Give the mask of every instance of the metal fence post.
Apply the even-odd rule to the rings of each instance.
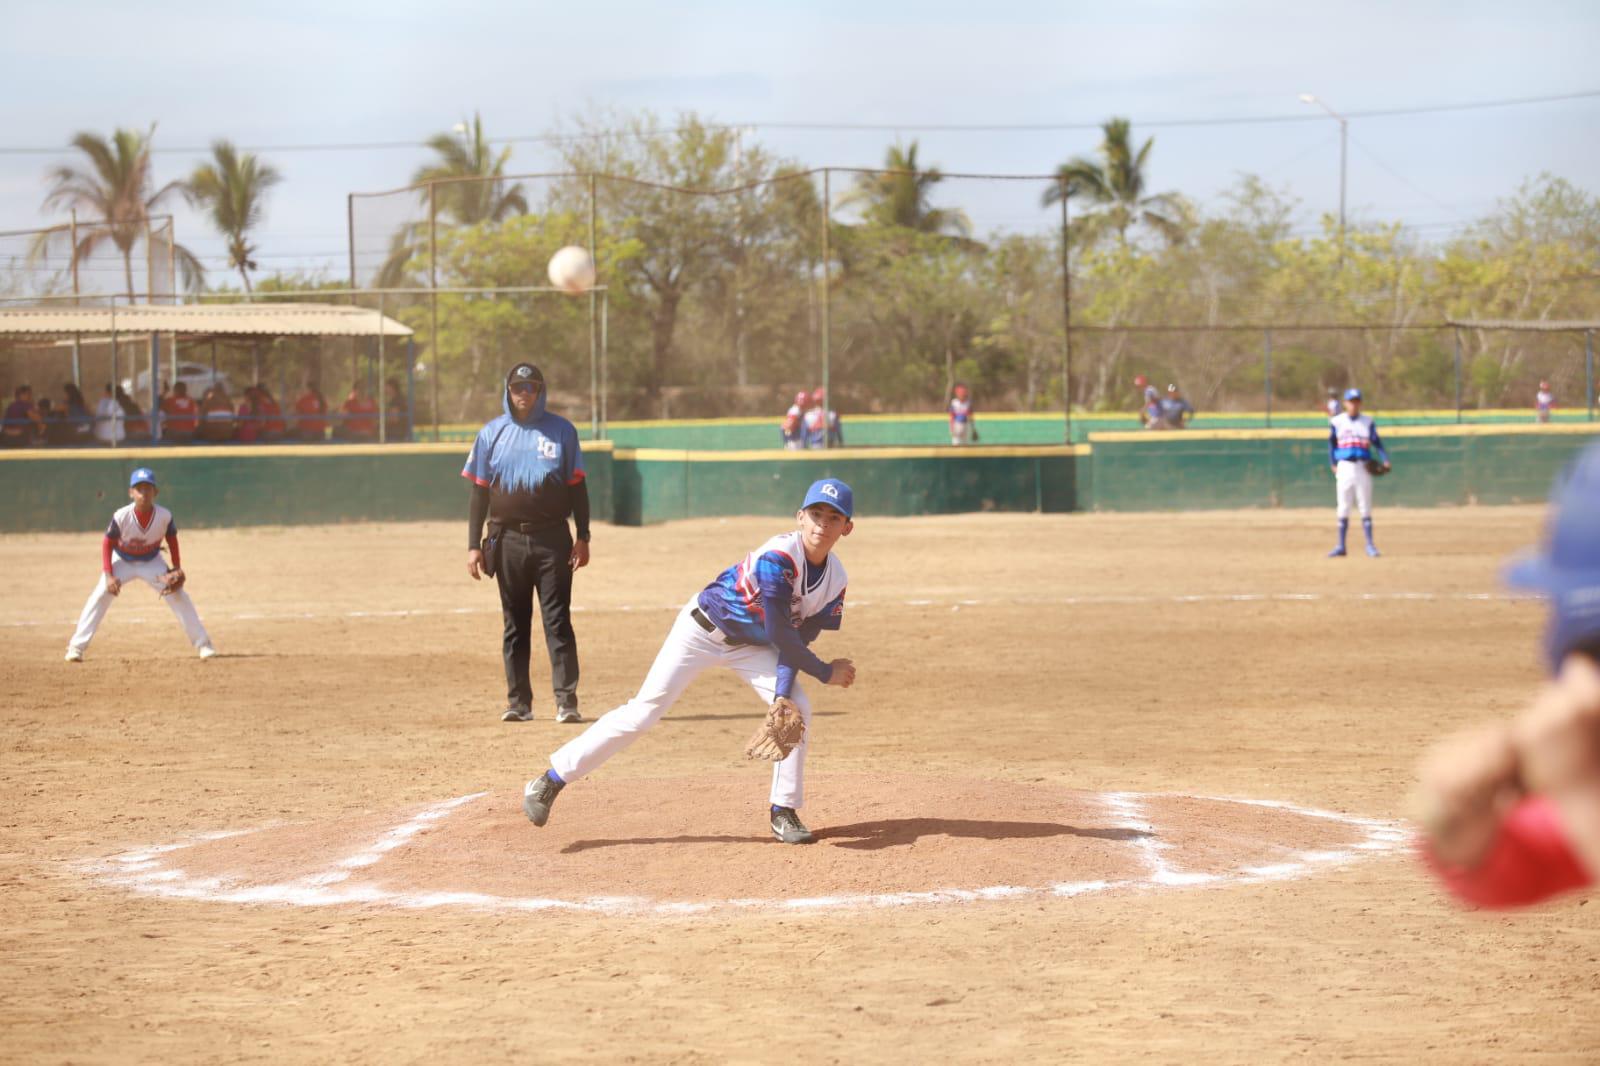
[[[599,297],[592,286],[589,293],[589,326],[591,393],[590,398],[590,439],[600,439],[598,348],[598,325]],[[597,224],[597,177],[592,171],[589,175],[589,249],[591,261],[595,265],[598,283]]]
[[[1454,348],[1454,372],[1456,420],[1457,424],[1462,423],[1462,359],[1460,329],[1453,329]]]
[[[387,442],[387,409],[385,323],[384,310],[384,295],[381,291],[378,295],[377,320],[378,327],[377,348],[377,376],[376,391],[378,398],[378,442],[382,444]]]
[[[439,381],[442,371],[442,363],[438,332],[439,325],[437,285],[437,223],[436,184],[431,182],[428,187],[429,211],[429,265],[430,287],[434,292],[430,293],[430,354],[432,365],[430,384],[432,415],[432,436],[435,444],[441,439],[440,428],[440,416]]]
[[[1588,418],[1591,422],[1595,420],[1595,408],[1596,396],[1595,392],[1593,331],[1588,329],[1585,333],[1586,363],[1586,395]]]
[[[824,396],[824,448],[828,447],[827,418],[828,405],[833,401],[830,391],[831,351],[831,311],[830,307],[831,269],[830,227],[831,221],[831,196],[830,169],[823,169],[822,227],[822,252],[823,284],[821,301],[822,317],[822,385]]]
[[[1264,377],[1265,399],[1265,424],[1269,429],[1271,425],[1273,392],[1272,383],[1272,333],[1270,329],[1264,331]]]
[[[69,251],[74,299],[73,304],[74,308],[81,307],[81,302],[78,298],[81,292],[80,285],[78,236],[76,209],[71,211],[71,222],[70,233],[71,247]],[[82,389],[81,358],[81,333],[75,332],[73,336],[72,366],[73,384]]]
[[[1070,222],[1067,183],[1063,180],[1060,184],[1062,263],[1063,363],[1062,368],[1065,417],[1065,443],[1072,444],[1071,336],[1072,332],[1070,270]]]

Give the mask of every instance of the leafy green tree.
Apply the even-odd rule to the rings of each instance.
[[[204,209],[214,226],[225,239],[230,268],[238,270],[247,296],[253,292],[249,272],[257,267],[253,257],[256,250],[249,233],[262,221],[266,192],[282,181],[281,173],[250,152],[240,153],[227,139],[213,142],[213,159],[197,167],[189,179],[185,191],[191,203]]]
[[[859,209],[864,224],[885,227],[894,227],[930,234],[951,234],[965,238],[971,234],[970,221],[962,211],[931,206],[932,189],[945,179],[937,167],[922,168],[918,159],[919,144],[913,140],[909,146],[894,145],[888,148],[882,171],[858,174],[854,186],[839,201],[839,207]]]
[[[106,225],[80,225],[77,246],[70,250],[74,266],[90,258],[108,239],[122,256],[125,270],[126,295],[132,298],[136,295],[132,264],[133,249],[146,237],[152,213],[183,192],[183,182],[174,181],[153,189],[150,147],[155,127],[146,132],[117,128],[109,140],[89,132],[78,132],[69,143],[85,157],[82,163],[57,165],[49,173],[51,188],[43,203],[46,210],[75,210]],[[188,289],[197,290],[204,276],[199,262],[184,246],[173,244],[172,251]],[[48,249],[40,244],[35,251],[42,256]]]
[[[1113,118],[1104,124],[1098,160],[1079,155],[1057,168],[1057,182],[1042,194],[1045,207],[1056,205],[1064,197],[1088,202],[1087,214],[1079,223],[1086,243],[1093,243],[1108,233],[1115,234],[1119,244],[1127,244],[1129,229],[1136,224],[1147,226],[1171,245],[1183,239],[1189,207],[1177,193],[1146,194],[1147,168],[1154,138],[1148,138],[1136,151],[1132,145],[1131,123],[1126,118]]]

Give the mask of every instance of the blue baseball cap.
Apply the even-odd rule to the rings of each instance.
[[[132,488],[142,483],[147,483],[153,486],[157,484],[153,471],[149,468],[140,467],[134,470],[130,476],[129,487]]]
[[[849,485],[841,480],[830,478],[825,478],[814,482],[808,491],[802,504],[802,510],[817,504],[824,504],[831,507],[849,519],[853,514],[853,493]]]
[[[1347,401],[1359,401],[1363,399],[1361,389],[1352,387],[1346,390],[1343,395],[1343,399]]]
[[[1552,669],[1557,669],[1567,654],[1579,647],[1600,640],[1600,442],[1588,445],[1558,478],[1551,497],[1552,508],[1541,549],[1514,562],[1504,573],[1509,585],[1541,592],[1549,596],[1551,613],[1546,634],[1546,649]]]

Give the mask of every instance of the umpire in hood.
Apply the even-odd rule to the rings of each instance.
[[[529,675],[533,602],[538,599],[550,661],[557,722],[582,722],[578,707],[579,662],[570,613],[573,573],[590,562],[590,506],[577,431],[570,421],[546,411],[546,388],[541,370],[529,363],[518,363],[507,373],[502,412],[479,431],[462,474],[473,483],[469,514],[468,574],[475,580],[488,575],[498,581],[504,621],[503,653],[508,693],[502,721],[529,721],[532,717],[532,688]],[[576,527],[576,542],[567,522],[570,516]]]

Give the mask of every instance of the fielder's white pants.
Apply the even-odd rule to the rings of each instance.
[[[952,423],[950,429],[952,446],[963,446],[969,444],[971,433],[971,422],[966,423]]]
[[[613,756],[624,750],[644,731],[656,723],[698,675],[711,667],[727,667],[747,681],[766,706],[775,698],[778,652],[771,646],[728,646],[720,632],[707,633],[690,616],[693,600],[676,616],[675,623],[634,699],[604,715],[551,756],[551,766],[564,781],[573,782],[593,772]],[[799,707],[807,726],[805,739],[773,768],[770,797],[772,805],[799,808],[803,803],[803,772],[811,721],[811,707],[797,684],[789,696]]]
[[[1341,460],[1335,465],[1337,518],[1347,519],[1353,502],[1364,519],[1371,515],[1372,489],[1372,475],[1361,461]]]
[[[82,653],[88,647],[115,598],[107,589],[107,576],[102,572],[99,582],[85,604],[75,632],[68,647]],[[161,587],[160,579],[167,569],[164,558],[159,556],[147,561],[131,561],[114,557],[111,574],[120,581],[125,589],[135,580],[142,580],[158,591]],[[197,649],[209,643],[209,638],[192,600],[183,588],[163,598],[183,626],[190,643]]]

